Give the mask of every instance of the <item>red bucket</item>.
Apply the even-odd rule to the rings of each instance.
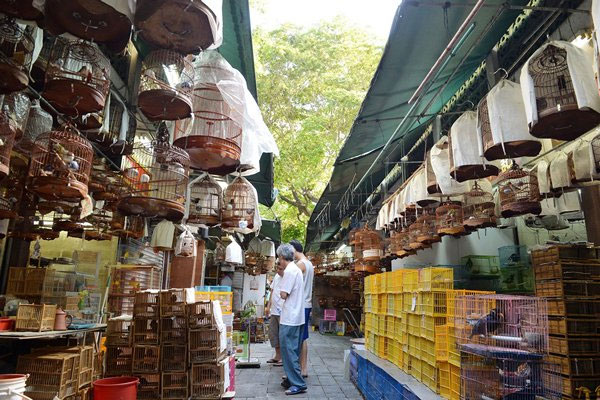
[[[139,379],[135,377],[114,377],[110,378],[106,378],[97,380],[93,382],[93,398],[96,400],[136,400],[137,396],[137,386],[139,382]]]

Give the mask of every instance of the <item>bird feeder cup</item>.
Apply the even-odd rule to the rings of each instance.
[[[48,200],[61,199],[74,201],[82,199],[88,194],[88,183],[90,179],[91,166],[93,157],[93,150],[88,140],[78,135],[74,129],[67,127],[61,130],[47,132],[38,136],[33,147],[28,175],[29,179],[28,189],[43,198]]]
[[[188,224],[200,224],[208,226],[214,226],[220,223],[221,217],[221,211],[223,207],[223,191],[217,182],[207,174],[206,176],[199,181],[194,183],[190,187],[190,198]]]
[[[249,229],[253,229],[254,223],[254,218],[256,210],[256,201],[253,187],[244,179],[238,177],[228,186],[224,193],[222,214],[222,221],[221,226],[225,228],[238,228],[245,227]]]
[[[457,201],[446,201],[436,209],[436,227],[438,235],[451,235],[456,236],[465,233],[465,229],[463,225],[463,211],[461,202]]]
[[[13,19],[9,18],[3,18],[0,22],[0,94],[7,94],[25,89],[29,83],[29,71],[32,63],[34,47],[34,41],[30,32],[31,28],[26,27],[19,24]]]
[[[176,52],[167,50],[157,50],[150,53],[143,61],[138,99],[138,107],[150,121],[169,120],[177,120],[190,117],[192,110],[191,94],[194,83],[194,68],[189,59]]]
[[[98,112],[104,109],[110,86],[110,62],[94,44],[84,41],[72,41],[61,39],[55,41],[50,54],[46,72],[44,90],[42,95],[59,111],[71,117],[76,117],[89,113]]]
[[[493,195],[481,189],[476,182],[473,189],[464,195],[463,206],[463,222],[466,229],[475,228],[473,229],[481,228],[494,227],[496,226],[495,205]]]
[[[532,173],[524,171],[515,162],[511,169],[499,175],[498,180],[498,186],[501,214],[505,218],[528,214],[540,214],[542,210],[540,202],[541,198],[539,191],[538,180],[536,175]]]

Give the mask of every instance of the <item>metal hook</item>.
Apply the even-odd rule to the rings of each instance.
[[[504,79],[507,79],[509,74],[508,75],[508,71],[504,68],[501,67],[499,68],[495,71],[493,75],[495,76],[499,71],[504,71]]]
[[[468,103],[470,103],[471,107],[471,109],[472,111],[475,107],[474,103],[472,101],[468,100],[466,100],[466,101],[456,105],[457,108],[459,108],[464,105]]]

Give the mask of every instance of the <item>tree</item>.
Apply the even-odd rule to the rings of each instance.
[[[287,24],[273,30],[255,29],[253,36],[259,102],[265,121],[277,141],[280,151],[280,158],[275,161],[275,186],[280,192],[273,210],[282,221],[282,240],[286,241],[293,238],[304,240],[307,223],[315,205],[330,177],[333,164],[357,114],[383,51],[366,32],[351,26],[343,18],[308,28]]]

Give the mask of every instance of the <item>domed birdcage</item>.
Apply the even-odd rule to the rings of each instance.
[[[189,176],[189,156],[184,150],[168,144],[168,134],[163,125],[160,130],[158,139],[149,144],[142,144],[134,151],[133,155],[124,160],[125,166],[122,173],[128,189],[118,202],[118,210],[125,215],[138,215],[146,217],[156,217],[163,218],[173,221],[180,221],[184,214],[185,208],[185,199]]]
[[[477,121],[478,137],[481,141],[485,158],[490,161],[501,159],[527,156],[534,157],[541,151],[542,146],[540,141],[533,137],[529,132],[520,85],[503,78],[480,102],[477,109]],[[507,114],[511,118],[506,118]]]
[[[534,53],[522,70],[521,75],[521,84],[523,88],[524,101],[530,101],[531,116],[527,116],[531,134],[536,137],[563,140],[572,140],[589,131],[600,123],[600,99],[596,90],[588,90],[595,87],[592,65],[592,55],[586,51],[568,42],[556,41],[547,44]],[[535,100],[529,100],[533,96]]]
[[[14,219],[17,215],[16,204],[18,200],[11,192],[11,188],[3,184],[0,188],[0,219]]]
[[[239,175],[226,189],[223,198],[223,207],[221,215],[222,222],[221,226],[225,228],[241,228],[254,229],[254,220],[257,204],[255,191],[251,184],[244,178]]]
[[[15,121],[10,116],[8,107],[3,105],[2,113],[0,111],[0,179],[2,179],[9,174],[10,168],[11,152],[14,144],[17,131],[17,127]]]
[[[413,225],[417,224],[419,229],[419,234],[416,238],[417,241],[428,245],[442,241],[437,232],[435,210],[435,208],[428,208],[422,215],[418,217],[416,221]]]
[[[38,8],[34,6],[34,0],[0,0],[0,8],[4,14],[10,17],[16,18],[27,21],[43,21],[44,15]]]
[[[29,155],[33,149],[33,145],[38,136],[41,134],[52,130],[53,120],[52,116],[41,108],[39,100],[35,99],[32,103],[28,113],[27,122],[21,138],[15,145],[16,150],[24,154]]]
[[[192,93],[193,109],[194,118],[177,121],[175,130],[174,141],[175,145],[184,149],[189,153],[193,168],[219,175],[225,175],[235,171],[239,165],[240,161],[242,138],[242,129],[235,121],[231,119],[232,111],[215,83],[198,81],[204,72],[210,75],[211,71],[206,68],[198,68],[196,73],[200,75],[196,82]]]
[[[398,239],[404,252],[404,253],[399,256],[405,256],[412,255],[416,253],[414,248],[410,245],[411,243],[409,228],[405,226],[402,230],[398,232]]]
[[[213,12],[204,2],[185,0],[173,0],[169,1],[155,0],[136,0],[135,26],[141,38],[159,48],[170,49],[177,51],[183,54],[196,54],[214,44],[217,38],[213,27],[221,23]]]
[[[379,261],[382,255],[382,239],[378,232],[371,229],[367,226],[362,233],[361,237],[363,260],[366,261]]]
[[[221,217],[221,211],[223,208],[223,192],[220,186],[210,175],[207,174],[198,181],[194,182],[190,185],[189,192],[190,201],[189,206],[189,214],[187,222],[192,225],[199,225],[214,226],[220,223]]]
[[[465,193],[463,199],[463,223],[467,229],[472,228],[484,228],[496,226],[495,204],[493,196],[491,192],[484,191],[479,185],[476,180],[470,191]]]
[[[165,50],[157,50],[150,53],[143,61],[142,66],[138,102],[138,106],[147,118],[153,121],[160,120],[176,120],[190,117],[192,110],[191,94],[194,84],[194,68],[189,59],[176,52]]]
[[[34,144],[29,169],[29,180],[28,189],[46,200],[58,199],[75,200],[84,198],[88,193],[88,185],[93,155],[93,150],[88,140],[78,135],[72,127],[64,127],[63,129],[44,133],[37,137]]]
[[[29,82],[29,70],[32,63],[34,47],[34,40],[31,34],[31,28],[18,24],[14,19],[6,18],[0,19],[0,94],[6,94],[22,90],[26,88]]]
[[[465,230],[463,222],[463,211],[461,202],[448,200],[443,202],[440,206],[436,208],[436,221],[437,233],[440,235],[451,235],[456,236],[465,233]]]
[[[53,44],[46,70],[44,90],[42,94],[57,110],[69,116],[74,117],[89,113],[101,111],[105,106],[106,99],[109,93],[110,85],[110,62],[102,53],[95,44],[84,41],[75,41],[63,39],[57,39]]]
[[[28,117],[31,104],[30,98],[22,92],[18,92],[4,95],[3,108],[8,114],[10,119],[14,121],[16,130],[15,139],[16,141],[21,140],[27,125]]]
[[[501,215],[506,218],[530,213],[538,215],[541,211],[540,196],[538,184],[538,180],[535,174],[526,171],[521,168],[514,162],[511,169],[499,175],[497,183],[499,196]]]

